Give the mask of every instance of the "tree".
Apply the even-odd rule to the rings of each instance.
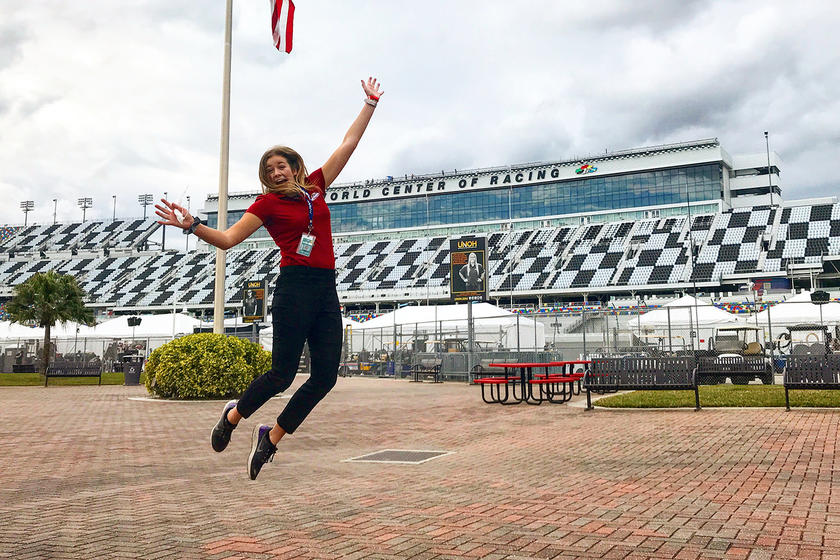
[[[24,282],[14,287],[14,296],[7,306],[7,311],[12,321],[24,324],[34,324],[45,329],[41,373],[45,375],[49,361],[50,329],[57,322],[73,321],[87,325],[94,325],[93,311],[86,307],[83,300],[84,293],[73,276],[57,274],[54,270],[43,273],[36,273]]]

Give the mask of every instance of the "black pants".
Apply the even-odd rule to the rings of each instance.
[[[334,270],[302,266],[282,267],[275,289],[272,310],[273,336],[271,369],[253,381],[238,401],[237,410],[246,419],[272,397],[287,389],[294,381],[305,340],[309,343],[311,362],[310,378],[294,393],[276,423],[288,433],[293,433],[317,404],[335,386],[341,351],[343,332],[339,301],[336,291]]]

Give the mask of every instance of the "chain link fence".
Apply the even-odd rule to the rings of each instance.
[[[414,368],[439,366],[443,380],[468,381],[492,362],[537,362],[629,356],[693,356],[696,361],[701,382],[778,382],[788,356],[840,352],[840,302],[828,302],[818,305],[802,295],[769,305],[761,300],[713,305],[707,301],[681,298],[666,305],[603,306],[594,304],[525,311],[515,314],[504,311],[470,318],[462,313],[466,306],[427,306],[413,321],[403,318],[387,324],[388,316],[345,327],[340,374],[345,375],[366,375],[401,378],[410,377]],[[120,371],[122,362],[134,356],[147,357],[151,351],[174,337],[108,338],[72,337],[52,340],[54,355],[70,361],[102,361],[106,371]],[[3,372],[37,371],[43,340],[35,338],[0,339]],[[270,334],[260,335],[250,327],[237,335],[271,348]],[[454,307],[461,308],[462,316],[434,319],[427,316],[443,316]]]
[[[714,305],[707,301],[682,298],[665,305],[615,307],[592,305],[545,310],[530,310],[511,318],[511,314],[474,318],[471,330],[466,320],[420,321],[370,329],[361,324],[346,329],[343,366],[345,373],[405,377],[418,364],[439,363],[445,380],[468,380],[473,369],[493,362],[574,360],[601,357],[644,356],[691,356],[695,358],[700,378],[704,383],[778,383],[788,356],[840,352],[840,303],[830,302],[819,305],[803,298],[770,303],[752,301]]]

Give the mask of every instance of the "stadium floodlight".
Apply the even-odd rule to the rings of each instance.
[[[20,207],[23,211],[25,215],[25,222],[24,227],[26,227],[28,223],[28,213],[34,209],[34,201],[29,200],[27,201],[23,201],[20,203]]]
[[[153,199],[153,194],[142,194],[138,196],[138,202],[143,206],[144,210],[143,219],[146,220],[146,207],[152,203]]]
[[[83,218],[82,222],[85,223],[86,210],[92,207],[92,198],[86,197],[77,199],[77,205],[82,209],[83,213]]]

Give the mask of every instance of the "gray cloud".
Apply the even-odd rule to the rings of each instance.
[[[24,28],[13,18],[5,21],[0,21],[0,35],[3,39],[0,43],[0,71],[11,66],[20,60],[23,43],[29,39],[30,34],[28,29]]]
[[[576,3],[536,0],[525,2],[430,0],[418,11],[416,2],[401,0],[356,3],[312,0],[298,3],[294,52],[288,57],[272,49],[266,2],[235,2],[231,120],[230,190],[257,189],[255,164],[265,147],[282,142],[297,148],[312,169],[328,157],[361,107],[360,78],[376,74],[387,92],[361,144],[339,181],[569,158],[618,149],[714,136],[733,154],[764,152],[763,130],[771,130],[771,147],[783,157],[782,175],[788,198],[837,193],[833,163],[840,149],[840,54],[835,46],[840,7],[815,1],[800,5],[774,0],[719,1],[603,0]],[[188,191],[194,205],[217,188],[219,147],[224,6],[206,9],[168,0],[137,0],[127,4],[93,0],[69,5],[57,0],[12,0],[11,16],[0,21],[0,117],[0,197],[36,199],[35,220],[51,219],[51,198],[59,198],[59,216],[74,217],[74,199],[83,193],[96,199],[89,216],[110,216],[112,195],[118,193],[118,214],[137,215],[136,194]],[[60,10],[63,24],[47,33],[31,33],[34,25]],[[0,223],[14,223],[22,218],[12,205],[0,209]],[[44,164],[43,153],[62,154],[60,166]]]
[[[21,120],[24,120],[31,117],[36,113],[51,104],[56,102],[62,98],[58,95],[39,95],[28,98],[22,98],[15,104],[14,109],[15,117]]]

